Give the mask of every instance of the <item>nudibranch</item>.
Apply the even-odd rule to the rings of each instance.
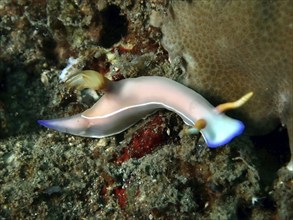
[[[244,129],[244,124],[240,121],[227,116],[222,112],[228,109],[239,107],[251,97],[252,93],[247,94],[235,102],[227,103],[214,107],[205,99],[201,95],[179,83],[165,77],[149,76],[125,79],[118,81],[110,81],[102,75],[97,72],[90,70],[85,70],[68,79],[67,82],[70,86],[80,89],[85,88],[91,88],[97,90],[101,90],[105,93],[92,107],[80,114],[65,118],[48,120],[39,120],[38,123],[48,128],[54,129],[58,131],[80,136],[96,138],[101,138],[117,134],[125,130],[146,116],[151,114],[159,109],[165,108],[178,114],[187,125],[191,126],[190,133],[200,132],[209,147],[214,148],[225,144],[229,142],[235,137],[241,134]]]

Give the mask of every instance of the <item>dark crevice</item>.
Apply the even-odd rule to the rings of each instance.
[[[100,45],[103,47],[108,48],[112,47],[115,43],[119,42],[121,38],[125,36],[127,33],[128,23],[127,18],[125,15],[121,15],[121,13],[120,8],[114,5],[110,5],[101,12],[102,16],[103,29],[100,41]]]

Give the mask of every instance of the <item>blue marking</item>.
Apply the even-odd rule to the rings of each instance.
[[[209,148],[216,148],[224,145],[228,143],[233,139],[238,136],[242,134],[245,128],[244,124],[240,121],[237,122],[239,122],[238,125],[239,125],[237,129],[233,133],[226,137],[227,138],[220,142],[214,142],[209,140],[204,137],[207,144]]]
[[[52,124],[52,122],[51,124],[52,120],[37,120],[38,124],[39,124],[45,127],[55,129],[55,128]]]

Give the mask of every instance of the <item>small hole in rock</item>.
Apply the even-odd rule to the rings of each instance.
[[[116,43],[120,41],[121,38],[127,34],[127,29],[128,23],[127,18],[125,15],[121,15],[119,7],[118,7],[114,5],[110,5],[101,12],[102,13],[103,25],[103,30],[102,35],[100,41],[100,45],[104,47],[109,48]]]

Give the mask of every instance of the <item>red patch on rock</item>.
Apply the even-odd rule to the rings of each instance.
[[[167,140],[168,136],[166,132],[166,128],[165,119],[160,115],[155,115],[145,126],[134,133],[130,142],[127,147],[122,150],[123,151],[122,155],[117,158],[116,161],[117,163],[121,163],[129,159],[130,158],[140,158],[150,153],[157,147],[162,144]]]
[[[127,198],[126,189],[120,188],[122,187],[116,187],[115,189],[114,187],[114,192],[118,200],[118,202],[121,208],[125,208],[127,204],[127,200],[126,202]]]

